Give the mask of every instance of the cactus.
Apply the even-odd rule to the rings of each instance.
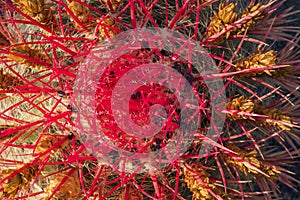
[[[225,0],[140,1],[106,0],[47,0],[0,0],[0,172],[0,199],[109,199],[132,200],[155,199],[163,200],[176,199],[279,199],[282,184],[295,189],[299,183],[292,167],[299,159],[300,130],[299,81],[300,68],[299,27],[293,25],[289,18],[300,11],[280,10],[284,1],[274,0],[255,1]],[[76,98],[75,84],[81,65],[96,46],[108,44],[120,34],[132,29],[138,30],[147,27],[163,28],[185,35],[205,49],[202,55],[210,56],[219,71],[205,77],[191,64],[192,60],[185,60],[170,50],[151,48],[151,43],[143,42],[140,49],[133,48],[110,63],[96,88],[94,113],[105,137],[112,145],[132,154],[142,153],[148,154],[162,150],[171,144],[186,139],[177,137],[182,113],[180,99],[171,88],[154,83],[137,88],[129,99],[129,117],[138,127],[148,126],[152,122],[151,107],[157,104],[162,105],[168,116],[163,116],[165,121],[158,133],[152,137],[136,137],[120,128],[113,114],[111,100],[115,88],[124,75],[140,65],[156,64],[178,72],[190,85],[199,105],[196,112],[186,117],[188,122],[199,118],[197,129],[187,149],[175,160],[162,167],[143,166],[146,171],[122,171],[117,166],[123,163],[109,164],[98,158],[95,152],[87,147],[87,142],[97,142],[94,138],[82,135],[76,125],[76,115],[82,108],[76,108],[72,101]],[[225,115],[224,127],[212,138],[208,135],[209,131],[218,129],[218,122],[211,113],[213,100],[222,93],[226,94],[224,107],[217,105],[217,116]],[[222,80],[223,85],[219,92],[208,86],[206,80]],[[121,155],[116,151],[109,151],[106,156],[115,159]],[[152,74],[162,75],[153,68]],[[183,46],[180,50],[190,52]],[[126,47],[121,46],[117,53]],[[106,48],[117,48],[113,45]],[[110,56],[100,54],[105,58]],[[179,79],[173,82],[181,83]]]

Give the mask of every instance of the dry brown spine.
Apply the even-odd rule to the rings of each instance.
[[[109,10],[114,11],[115,11],[122,5],[123,1],[124,0],[103,0],[104,4],[105,3]]]
[[[254,54],[239,61],[235,64],[234,69],[235,71],[239,71],[251,69],[257,69],[264,68],[269,66],[273,66],[277,65],[278,59],[276,55],[277,52],[273,50],[270,50],[263,53],[261,52]],[[239,75],[245,77],[250,76],[254,76],[265,75],[276,78],[280,77],[284,77],[293,74],[293,70],[294,71],[292,66],[285,66],[287,67],[272,69],[267,69],[259,71],[251,72],[245,74]]]
[[[227,102],[226,105],[227,109],[232,110],[238,111],[241,112],[253,113],[254,111],[254,106],[255,106],[253,101],[244,97],[245,96],[240,96],[240,97],[232,99],[232,100]],[[249,119],[249,117],[245,115],[232,113],[227,113],[226,116],[227,118],[232,119]]]
[[[222,152],[220,154],[221,159],[228,164],[237,168],[242,171],[245,175],[251,174],[256,176],[259,177],[265,177],[269,180],[278,180],[279,177],[281,173],[275,166],[268,166],[263,164],[257,157],[257,152],[258,151],[254,150],[250,152],[247,152],[241,149],[232,143],[229,143],[225,146],[229,149],[235,152],[239,158],[227,154]],[[263,174],[256,169],[262,170],[261,171],[267,175],[267,177]]]
[[[4,90],[10,90],[12,89],[16,86],[24,85],[24,81],[21,80],[17,77],[15,77],[8,73],[5,73],[3,69],[0,69],[0,88]]]
[[[46,54],[42,53],[39,49],[30,47],[27,45],[20,45],[18,46],[14,46],[10,48],[10,52],[13,53],[18,54],[22,56],[26,56],[32,59],[39,60],[37,61],[43,62],[47,64],[51,64],[51,62],[49,59]],[[29,60],[20,56],[11,54],[7,54],[6,56],[11,59],[21,64],[23,64],[28,68],[32,67],[38,69],[38,70],[45,67],[45,66],[39,63],[36,63]]]
[[[250,99],[243,97],[245,96],[241,96],[231,100],[226,103],[226,108],[230,110],[226,115],[227,118],[233,120],[239,119],[250,120],[251,118],[251,123],[262,126],[273,127],[283,130],[288,131],[290,131],[294,125],[291,118],[288,114],[281,111],[275,108],[269,108],[265,106],[259,105],[257,103]],[[250,113],[251,114],[265,115],[268,118],[257,118],[251,117]],[[247,115],[239,113],[234,113],[237,112],[244,112],[250,114],[248,115]]]
[[[67,5],[69,6],[68,7],[72,12],[84,26],[88,27],[89,25],[89,17],[90,13],[89,8],[75,1],[73,1]],[[71,16],[70,19],[74,26],[77,30],[82,30],[82,27],[78,25],[78,24]]]
[[[294,126],[291,117],[286,113],[279,110],[275,108],[265,108],[267,107],[257,105],[256,108],[257,113],[267,116],[269,118],[266,120],[260,120],[259,123],[260,125],[265,126],[271,127],[275,127],[281,130],[290,131]]]
[[[247,30],[251,29],[258,21],[264,18],[264,13],[257,10],[261,9],[263,5],[264,6],[262,3],[258,3],[254,5],[249,5],[244,12],[242,12],[239,16],[236,12],[236,7],[234,3],[231,3],[226,6],[222,3],[220,3],[218,12],[214,11],[214,15],[210,18],[210,23],[208,27],[207,32],[206,38],[208,38],[214,35],[219,33],[225,28],[232,24],[236,21],[246,17],[250,15],[254,15],[252,14],[256,12],[258,13],[252,17],[248,20],[244,22],[229,30],[227,30],[225,36],[224,34],[218,38],[213,41],[212,43],[219,43],[223,41],[224,39],[228,39],[230,35],[240,35],[244,34]]]
[[[56,192],[51,199],[57,200],[66,199],[73,199],[72,196],[74,196],[78,195],[81,191],[81,190],[78,173],[76,170],[69,176],[68,176],[66,181],[62,184]],[[56,188],[63,180],[67,174],[67,172],[63,172],[58,174],[57,174],[50,177],[51,179],[49,184],[48,185],[45,189],[45,191],[47,195],[44,199],[45,200],[49,200],[53,192]]]
[[[184,181],[187,185],[187,186],[193,194],[193,199],[198,200],[209,200],[214,199],[214,198],[210,192],[208,191],[207,187],[211,189],[215,194],[220,195],[223,199],[230,200],[232,199],[226,195],[222,189],[218,187],[214,184],[210,182],[210,174],[207,172],[202,168],[194,164],[190,165],[190,166],[197,175],[203,182],[206,185],[204,185],[198,181],[192,173],[184,166],[182,167],[183,169]]]
[[[36,175],[38,171],[39,168],[38,165],[32,164],[20,172],[9,178],[2,184],[3,191],[1,192],[0,193],[0,197],[5,198],[12,198],[16,197],[17,194],[21,188],[22,187],[28,187],[28,185],[33,179]],[[18,169],[9,169],[5,170],[2,170],[1,175],[3,178],[7,177],[11,174],[13,173]]]
[[[239,35],[243,35],[245,32],[246,31],[250,29],[259,21],[263,19],[264,17],[264,13],[262,12],[257,11],[263,7],[263,5],[262,3],[258,3],[254,5],[249,5],[244,12],[240,15],[239,19],[241,19],[250,15],[254,13],[255,12],[257,12],[257,14],[248,21],[245,23],[241,24],[241,26],[237,27],[237,34]]]
[[[119,33],[116,31],[119,30],[121,31],[121,26],[114,18],[108,17],[104,17],[99,19],[98,18],[97,22],[100,23],[99,28],[99,33],[101,38],[105,40],[106,39],[109,37],[110,38],[112,38]]]
[[[226,27],[233,23],[235,21],[237,14],[235,10],[236,10],[236,7],[234,3],[230,3],[230,4],[226,6],[222,3],[220,3],[219,6],[219,11],[214,11],[214,16],[210,18],[210,23],[208,27],[206,38],[208,38],[220,32]],[[224,38],[219,37],[218,39],[214,41],[214,43],[222,41]],[[229,30],[226,34],[225,38],[227,39],[230,35],[231,33]]]
[[[49,7],[45,4],[44,0],[13,0],[13,3],[23,12],[34,19],[35,20],[48,27],[49,28],[53,28],[54,17]]]
[[[38,142],[38,143],[35,149],[35,154],[43,153],[45,152],[54,145],[61,140],[64,136],[58,135],[43,135]],[[53,157],[54,157],[56,152],[59,150],[64,148],[65,147],[66,147],[67,142],[65,142],[56,148],[50,151],[50,156]],[[46,154],[42,156],[41,159],[45,158],[48,155]]]

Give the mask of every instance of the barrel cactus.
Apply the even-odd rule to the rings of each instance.
[[[300,12],[294,8],[282,9],[284,1],[274,0],[178,0],[174,1],[150,0],[0,0],[0,99],[0,172],[0,199],[103,199],[137,200],[150,199],[169,200],[182,199],[209,200],[214,199],[282,199],[281,187],[285,185],[296,191],[298,181],[293,166],[299,161],[300,127],[299,85],[300,63],[299,35],[300,27],[294,25],[292,17]],[[128,47],[126,52],[107,64],[96,88],[91,87],[95,92],[93,114],[103,135],[110,144],[130,155],[158,153],[158,160],[168,156],[167,146],[180,144],[185,138],[186,129],[182,130],[181,120],[189,121],[194,120],[197,125],[185,150],[177,153],[176,158],[160,167],[144,165],[141,159],[134,170],[122,170],[120,166],[126,162],[106,162],[85,144],[92,143],[96,149],[103,147],[104,156],[115,161],[122,157],[118,151],[106,151],[103,146],[77,127],[76,118],[86,108],[77,106],[78,78],[83,71],[82,66],[93,50],[100,46],[102,50],[100,58],[107,59],[111,48],[117,53]],[[165,109],[160,119],[164,119],[160,130],[151,136],[139,137],[121,129],[113,109],[117,106],[111,102],[115,89],[125,74],[140,66],[155,66],[143,74],[155,73],[155,77],[167,77],[167,73],[175,72],[186,80],[184,88],[190,87],[197,103],[185,105],[195,113],[184,114],[179,95],[164,84],[156,83],[145,84],[133,90],[128,102],[124,104],[129,113],[128,120],[140,127],[149,127],[159,113],[152,113],[152,106],[159,105]],[[182,58],[179,53],[171,49],[157,48],[163,41],[150,35],[148,41],[140,43],[140,47],[110,45],[120,39],[121,34],[131,30],[139,31],[147,28],[156,29],[178,33],[176,40],[183,39],[201,47],[204,51],[188,53],[188,47],[178,45],[176,50],[185,51],[187,58]],[[202,71],[197,70],[191,58],[196,54],[209,59],[216,69],[212,73],[202,62]],[[180,79],[161,80],[161,83],[176,84]],[[224,101],[215,105],[214,99],[223,95]],[[214,88],[215,80],[222,83],[220,88]],[[134,43],[129,35],[127,44]],[[218,125],[223,115],[222,128]]]

